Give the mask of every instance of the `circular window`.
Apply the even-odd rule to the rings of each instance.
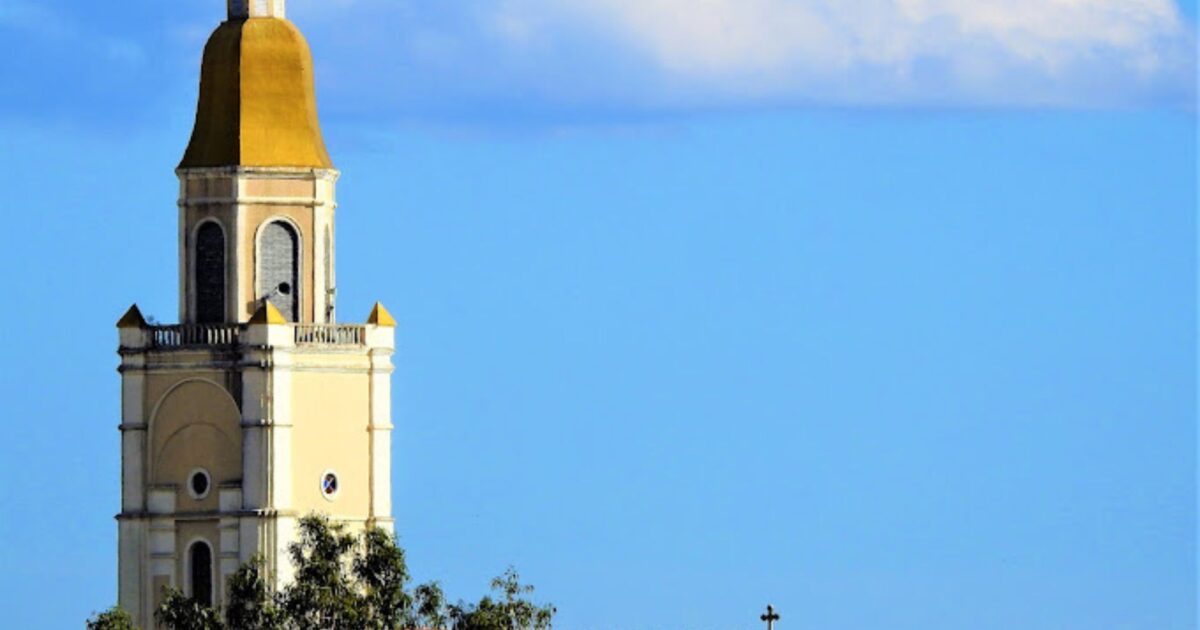
[[[331,470],[327,470],[322,474],[320,484],[320,489],[322,496],[326,499],[331,501],[335,499],[340,489],[340,481],[336,473]]]
[[[208,472],[201,468],[197,468],[189,475],[188,484],[188,488],[189,492],[193,498],[198,500],[207,497],[211,488],[211,478]]]

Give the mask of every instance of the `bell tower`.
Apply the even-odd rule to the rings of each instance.
[[[311,53],[302,35],[285,17],[284,0],[228,0],[228,19],[216,28],[204,49],[196,122],[178,173],[179,324],[150,325],[135,305],[119,321],[122,392],[122,506],[119,521],[119,602],[143,628],[153,627],[153,612],[167,585],[208,604],[222,605],[226,578],[252,556],[261,555],[275,586],[291,578],[286,546],[295,539],[298,517],[316,511],[354,526],[392,527],[390,492],[390,387],[395,321],[378,303],[364,324],[336,323],[335,224],[337,172],[326,150],[317,114]]]

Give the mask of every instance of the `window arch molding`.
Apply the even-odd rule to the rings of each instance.
[[[216,603],[217,582],[216,575],[216,558],[213,547],[209,541],[202,537],[193,537],[185,548],[184,559],[184,593],[189,597],[195,598],[203,603],[213,607]],[[207,555],[207,565],[206,570],[196,564],[198,554]],[[203,578],[207,572],[207,583],[201,583],[198,590],[196,581]],[[207,598],[202,597],[207,592]]]
[[[193,225],[188,238],[188,282],[191,290],[187,292],[189,312],[193,313],[193,320],[200,323],[203,319],[200,312],[201,300],[201,290],[198,273],[201,254],[200,249],[200,233],[207,225],[215,225],[220,231],[222,249],[221,254],[221,321],[227,317],[229,301],[229,292],[232,285],[230,274],[230,244],[229,231],[218,217],[209,216],[201,219]]]
[[[295,242],[295,280],[293,289],[296,313],[294,318],[296,322],[301,321],[304,307],[304,280],[305,276],[304,261],[305,246],[303,232],[295,219],[286,215],[272,215],[261,222],[255,231],[253,268],[254,276],[253,284],[254,290],[254,299],[256,303],[267,293],[266,289],[263,285],[262,268],[263,243],[266,232],[274,224],[282,224],[290,230]]]

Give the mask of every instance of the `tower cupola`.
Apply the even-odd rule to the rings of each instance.
[[[187,324],[243,323],[269,301],[288,322],[330,324],[335,322],[334,219],[336,205],[334,185],[338,177],[323,140],[316,103],[312,54],[303,35],[284,15],[284,0],[226,0],[230,17],[215,29],[204,49],[194,129],[177,172],[180,179],[180,319]]]
[[[228,0],[229,18],[214,31],[204,49],[198,104],[194,129],[180,168],[244,167],[301,167],[329,169],[333,166],[325,146],[318,118],[311,51],[301,32],[285,18],[284,0]]]

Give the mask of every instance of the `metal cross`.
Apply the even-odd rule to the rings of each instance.
[[[774,611],[773,606],[769,605],[768,604],[766,613],[760,616],[760,619],[767,623],[767,630],[773,630],[774,623],[780,619],[780,616]]]

